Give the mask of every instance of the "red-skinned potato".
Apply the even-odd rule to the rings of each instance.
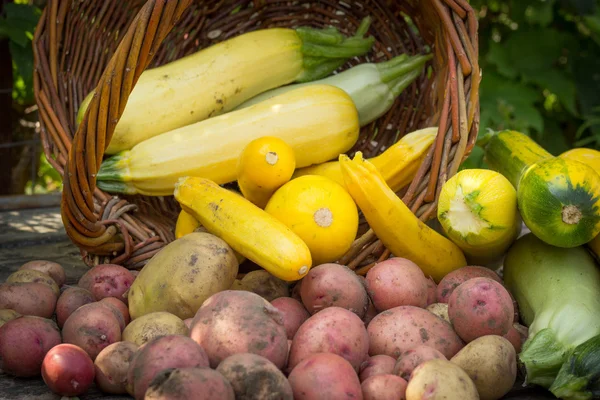
[[[148,342],[142,347],[138,351],[131,362],[128,371],[127,378],[128,382],[133,382],[133,394],[136,400],[142,400],[150,384],[160,371],[170,368],[208,367],[209,363],[207,355],[203,348],[186,336],[180,335],[166,335]]]
[[[58,299],[56,307],[56,316],[58,325],[61,329],[68,317],[78,308],[86,304],[92,303],[95,301],[92,293],[85,289],[77,287],[69,287],[63,292]]]
[[[454,289],[463,283],[470,279],[478,277],[486,277],[494,280],[501,284],[502,282],[500,276],[492,270],[481,266],[465,266],[449,273],[441,280],[437,286],[437,302],[442,303],[447,303]]]
[[[95,372],[95,382],[102,392],[112,394],[123,394],[127,393],[126,389],[127,381],[127,374],[134,355],[140,346],[132,342],[120,341],[112,344],[106,347],[99,353],[94,362]]]
[[[433,279],[429,277],[427,280],[428,293],[427,302],[427,306],[428,306],[437,302],[437,286]]]
[[[407,384],[406,380],[396,375],[387,374],[383,374],[370,377],[363,382],[362,382],[361,386],[364,400],[404,400],[406,399],[405,395]]]
[[[348,399],[363,400],[361,385],[355,370],[347,360],[335,354],[329,353],[317,353],[311,355],[299,363],[290,373],[288,379],[293,391],[295,400],[337,400]]]
[[[515,350],[516,354],[518,354],[521,352],[522,344],[522,337],[518,330],[514,327],[514,323],[509,329],[509,330],[503,337],[509,341],[513,346]]]
[[[112,306],[120,312],[123,317],[124,322],[125,326],[121,329],[124,329],[127,324],[131,321],[129,311],[127,306],[123,302],[118,299],[114,297],[107,297],[100,300],[99,303],[101,303]]]
[[[393,368],[392,374],[399,376],[405,380],[408,381],[413,370],[419,365],[429,360],[436,359],[441,359],[445,360],[447,359],[440,351],[428,346],[418,346],[414,348],[403,352],[397,360]]]
[[[424,308],[427,306],[428,293],[428,286],[426,277],[418,265],[411,261],[400,257],[394,257],[377,264],[367,272],[366,279],[366,284],[368,289],[368,293],[376,309],[380,312],[399,306],[409,305]]]
[[[28,315],[37,316],[45,318],[51,318],[54,313],[57,300],[57,296],[48,285],[41,283],[27,282],[29,283],[6,283],[0,284],[0,309],[11,309],[22,315]]]
[[[487,335],[505,335],[513,324],[514,312],[512,300],[506,289],[499,283],[490,278],[472,278],[459,286],[452,292],[448,302],[448,313],[452,326],[457,333],[465,342],[469,342],[479,337]]]
[[[287,336],[288,339],[292,339],[300,326],[310,317],[310,315],[302,303],[290,297],[280,297],[270,302],[271,304],[277,308],[283,315],[283,321]]]
[[[5,323],[0,329],[0,361],[1,369],[8,374],[19,377],[31,377],[40,375],[42,363],[47,352],[53,347],[61,343],[61,339],[60,332],[56,324],[52,320],[34,316],[22,316]]]
[[[365,326],[366,328],[372,320],[378,313],[376,309],[371,300],[369,300],[369,305],[364,317],[363,318],[363,322]]]
[[[63,396],[71,397],[83,394],[87,391],[94,381],[95,373],[94,365],[88,354],[80,348],[71,344],[59,344],[51,349],[46,355],[43,361],[42,368],[42,376],[45,383],[53,392]]]
[[[394,368],[396,361],[394,358],[386,355],[376,355],[370,357],[365,361],[361,365],[359,371],[359,377],[361,382],[363,382],[368,378],[372,376],[386,374],[391,374]]]
[[[58,263],[46,260],[33,260],[22,265],[18,270],[36,270],[48,274],[56,283],[60,287],[65,284],[66,280],[66,275],[63,267]]]
[[[316,353],[326,352],[336,354],[346,359],[357,372],[361,364],[368,358],[369,337],[362,321],[357,315],[346,309],[338,307],[329,307],[311,316],[301,325],[293,339],[290,350],[287,370],[291,370],[303,360]]]
[[[193,320],[193,318],[188,318],[182,321],[184,322],[184,323],[188,329],[189,330],[191,329],[191,325]]]
[[[235,395],[231,384],[218,372],[206,367],[199,367],[197,368],[169,368],[158,373],[151,383],[145,395],[144,400],[235,400]]]
[[[128,269],[118,265],[110,264],[102,264],[94,267],[85,273],[78,282],[78,286],[90,291],[94,296],[95,300],[98,301],[106,297],[115,297],[127,304],[127,298],[122,295],[129,289],[135,278]]]
[[[60,294],[60,289],[53,278],[49,275],[43,272],[35,270],[18,270],[9,275],[6,280],[6,283],[23,283],[30,282],[41,283],[46,285],[51,288],[56,297],[58,298]]]

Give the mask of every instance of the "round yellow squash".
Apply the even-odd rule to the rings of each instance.
[[[338,260],[342,255],[348,251],[356,236],[358,228],[358,210],[354,201],[344,187],[330,179],[322,176],[310,175],[305,175],[292,180],[285,184],[274,193],[265,208],[266,212],[272,215],[286,225],[304,241],[310,250],[314,266]]]

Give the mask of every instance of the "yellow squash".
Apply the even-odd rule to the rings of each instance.
[[[435,139],[438,131],[437,127],[419,129],[404,136],[396,143],[379,155],[368,160],[377,168],[394,193],[398,191],[411,182],[426,154]],[[339,161],[332,161],[326,163],[298,169],[294,174],[294,178],[305,175],[318,175],[325,176],[344,186],[344,182]]]
[[[278,138],[265,136],[254,140],[245,147],[238,162],[237,173],[237,177],[238,185],[244,197],[259,207],[264,208],[272,195],[277,189],[290,180],[295,168],[295,157],[293,149],[284,141]]]
[[[451,241],[435,231],[418,219],[386,183],[381,175],[371,162],[363,159],[361,152],[357,152],[353,161],[347,155],[340,155],[340,162],[346,188],[361,210],[370,226],[381,241],[395,256],[409,259],[418,265],[426,275],[438,283],[447,273],[467,265],[466,260],[460,248]]]
[[[266,206],[265,211],[281,221],[300,237],[309,247],[314,265],[336,261],[349,250],[356,237],[358,226],[358,210],[352,198],[341,185],[325,177],[314,175],[307,175],[292,180],[277,190]]]
[[[281,222],[239,195],[221,187],[208,179],[196,177],[184,177],[179,180],[175,187],[174,196],[184,210],[196,218],[208,232],[224,240],[231,248],[277,277],[287,281],[294,281],[300,279],[307,274],[312,265],[312,261],[309,248],[297,235]]]

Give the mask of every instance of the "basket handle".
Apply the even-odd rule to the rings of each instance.
[[[82,120],[75,133],[64,170],[63,179],[63,191],[61,203],[61,216],[68,236],[84,250],[93,250],[94,254],[108,255],[123,247],[123,243],[112,239],[118,231],[117,227],[100,222],[98,216],[94,211],[94,195],[97,191],[96,178],[103,156],[125,107],[129,96],[140,76],[152,60],[162,42],[190,4],[192,0],[148,0],[133,20],[98,82],[95,93]]]

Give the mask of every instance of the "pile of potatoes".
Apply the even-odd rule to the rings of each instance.
[[[324,264],[313,267],[301,282],[285,282],[260,269],[238,276],[238,257],[223,240],[204,232],[195,232],[175,241],[159,251],[139,273],[116,265],[99,265],[89,270],[75,285],[65,285],[65,272],[59,264],[45,261],[28,262],[0,285],[0,367],[5,373],[20,377],[41,376],[50,389],[61,396],[80,396],[95,384],[103,393],[128,394],[137,399],[409,399],[500,399],[513,387],[517,372],[517,356],[528,330],[520,325],[514,300],[495,271],[471,265],[452,272],[436,285],[414,262],[398,257],[378,263],[363,278],[344,265]]]

